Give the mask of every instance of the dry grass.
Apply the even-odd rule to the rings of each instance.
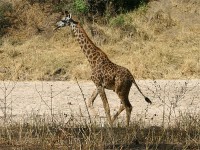
[[[137,10],[121,15],[122,21],[114,22],[114,24],[121,23],[120,26],[114,26],[112,21],[110,25],[93,24],[85,23],[84,27],[89,35],[100,48],[107,53],[110,59],[117,64],[127,67],[134,75],[138,79],[171,79],[200,78],[200,54],[199,50],[200,32],[200,16],[199,7],[200,5],[198,0],[182,1],[175,0],[173,1],[155,1],[148,4],[148,6],[142,6]],[[9,30],[9,34],[3,38],[3,44],[0,48],[0,57],[1,61],[0,68],[0,80],[6,80],[10,79],[15,80],[60,80],[73,79],[76,77],[80,79],[90,79],[90,68],[85,56],[81,52],[80,48],[69,28],[63,29],[57,32],[53,32],[53,26],[58,18],[59,14],[50,14],[51,6],[30,5],[25,1],[21,2],[13,2],[16,21],[15,26]],[[97,31],[97,34],[91,36],[91,26]]]
[[[120,126],[112,128],[106,127],[101,127],[94,124],[91,127],[86,124],[72,125],[74,126],[59,124],[45,123],[44,119],[39,120],[35,118],[33,121],[35,123],[18,123],[6,125],[0,127],[1,132],[0,137],[0,148],[8,150],[11,149],[30,149],[30,150],[38,148],[41,149],[81,149],[142,149],[174,149],[178,150],[185,149],[200,149],[199,136],[200,132],[199,125],[199,119],[194,119],[187,115],[182,117],[182,121],[178,122],[175,126],[166,128],[155,126],[150,127],[146,126],[141,122],[133,122],[128,129],[124,127],[119,125]]]

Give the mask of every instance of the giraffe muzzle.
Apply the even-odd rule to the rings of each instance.
[[[66,23],[64,21],[60,21],[56,23],[56,29],[55,27],[54,31],[60,29],[62,27],[66,26]]]

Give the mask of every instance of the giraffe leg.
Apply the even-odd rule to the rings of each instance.
[[[126,122],[128,127],[129,125],[130,119],[132,108],[132,106],[128,98],[129,93],[132,83],[131,83],[127,81],[128,82],[118,82],[118,84],[116,84],[116,90],[115,90],[118,95],[120,99],[122,104],[121,105],[119,111],[114,115],[113,120],[114,121],[121,112],[125,109],[126,111]]]
[[[128,99],[126,99],[125,102],[126,115],[127,121],[127,126],[129,126],[130,118],[132,109],[132,105],[130,103]]]
[[[93,105],[94,101],[96,98],[98,94],[98,90],[96,89],[95,89],[92,94],[89,100],[88,101],[88,107],[94,106]]]
[[[131,115],[132,107],[132,106],[128,98],[128,97],[124,99],[123,96],[119,96],[122,102],[122,103],[118,111],[114,116],[112,120],[113,123],[115,120],[124,109],[126,109],[126,123],[128,127],[129,125]]]
[[[92,113],[96,118],[98,115],[98,114],[94,108],[93,105],[94,101],[96,98],[98,94],[98,90],[96,89],[95,89],[92,94],[89,100],[88,101],[88,106],[92,112]]]
[[[103,106],[106,114],[106,116],[110,125],[112,126],[112,122],[110,113],[110,109],[107,98],[105,92],[104,88],[101,86],[98,87],[98,92],[103,102]]]
[[[121,104],[119,109],[113,117],[112,119],[112,123],[115,121],[118,116],[125,108],[123,104]]]

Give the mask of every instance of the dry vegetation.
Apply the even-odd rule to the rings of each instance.
[[[113,62],[126,67],[132,72],[137,79],[169,79],[200,78],[200,4],[199,0],[161,0],[148,3],[148,5],[142,5],[136,10],[110,18],[101,20],[93,23],[83,19],[81,21],[86,31],[94,42],[106,53]],[[200,149],[200,119],[199,112],[193,113],[181,113],[179,117],[172,126],[149,126],[141,119],[132,121],[131,125],[127,129],[122,123],[113,128],[105,126],[103,127],[95,122],[90,123],[77,120],[73,117],[65,123],[65,116],[60,115],[62,121],[57,121],[51,115],[49,120],[44,116],[39,116],[35,115],[29,116],[29,121],[23,120],[15,122],[8,115],[6,110],[11,104],[6,101],[7,95],[13,92],[9,91],[0,101],[3,105],[0,109],[3,113],[0,119],[4,121],[0,126],[0,149],[4,150],[19,149],[116,149]],[[15,0],[17,1],[5,0],[12,4],[12,11],[5,15],[14,23],[7,28],[4,34],[0,39],[0,80],[15,80],[19,81],[30,80],[68,80],[76,78],[85,80],[90,78],[90,67],[85,57],[81,52],[80,48],[69,28],[67,28],[54,32],[54,26],[61,14],[54,12],[52,5],[48,4],[31,4],[26,0]]]
[[[146,5],[141,5],[138,9],[125,14],[118,15],[114,18],[107,19],[107,24],[100,22],[91,24],[90,22],[84,21],[83,25],[86,31],[92,39],[100,48],[106,52],[110,59],[114,62],[130,69],[137,79],[171,79],[200,78],[200,69],[199,65],[200,61],[199,43],[200,39],[200,4],[198,0],[180,1],[177,0],[169,1],[160,0],[162,1],[153,1]],[[60,15],[59,13],[52,13],[53,9],[50,5],[38,4],[36,3],[32,5],[25,0],[21,1],[12,1],[13,9],[12,13],[8,14],[14,23],[12,26],[7,29],[7,34],[5,34],[1,40],[0,53],[0,79],[5,80],[9,79],[16,80],[67,80],[76,77],[80,79],[90,79],[90,69],[87,61],[85,57],[81,52],[80,48],[69,28],[66,28],[53,33],[54,26]]]
[[[80,125],[70,124],[61,124],[47,123],[44,118],[40,118],[39,120],[37,116],[32,116],[32,123],[17,123],[10,125],[5,125],[0,127],[0,148],[5,150],[18,149],[27,149],[31,150],[36,149],[53,149],[51,150],[60,149],[85,149],[100,149],[98,150],[107,149],[136,149],[140,150],[149,149],[171,150],[194,149],[200,149],[200,136],[199,138],[200,131],[199,126],[200,124],[199,119],[195,119],[190,116],[184,115],[186,116],[182,116],[183,121],[177,122],[175,127],[171,127],[165,128],[156,126],[154,127],[149,127],[145,126],[142,122],[133,122],[128,129],[120,125],[114,128],[105,127],[101,127],[94,124],[91,125],[80,123],[76,121],[74,122]],[[195,116],[198,118],[200,116]]]

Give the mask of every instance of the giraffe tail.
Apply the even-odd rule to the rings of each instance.
[[[142,95],[145,99],[146,102],[152,104],[151,100],[142,93],[142,92],[135,81],[134,79],[133,82],[134,84],[138,90]]]
[[[145,101],[148,103],[152,104],[151,100],[147,97],[145,97]]]

